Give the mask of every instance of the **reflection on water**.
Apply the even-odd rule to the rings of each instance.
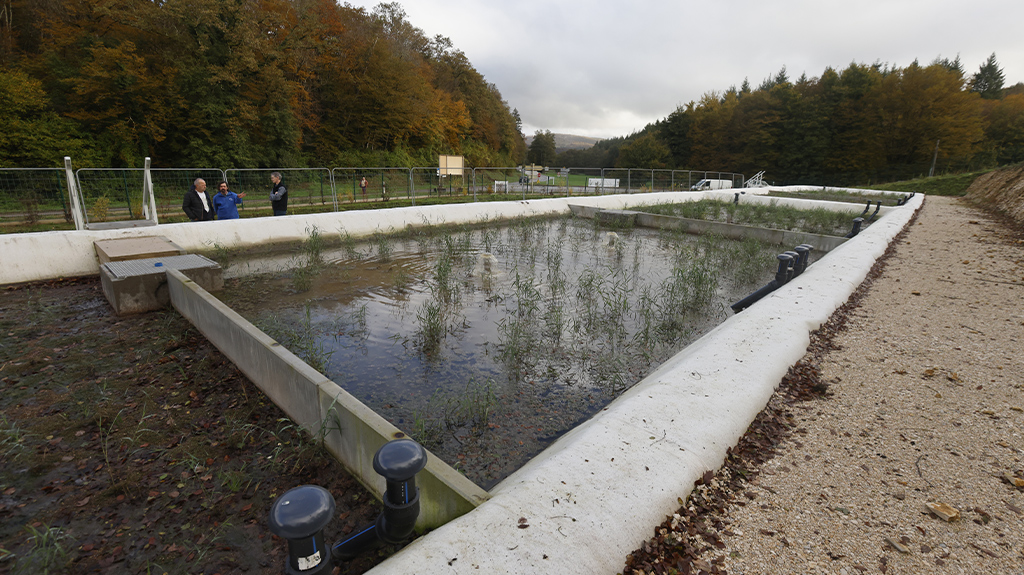
[[[569,219],[525,220],[475,229],[431,230],[400,238],[376,237],[371,241],[323,253],[323,264],[308,265],[306,255],[288,254],[236,262],[229,268],[224,301],[484,488],[489,488],[565,432],[587,418],[659,364],[724,319],[728,305],[771,279],[777,248],[755,242],[734,242],[644,229],[602,230],[589,221]]]

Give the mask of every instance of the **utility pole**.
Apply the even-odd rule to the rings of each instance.
[[[937,139],[934,153],[933,158],[933,162],[932,162],[928,177],[933,177],[935,169],[940,140]]]

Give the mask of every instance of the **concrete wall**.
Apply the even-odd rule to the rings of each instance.
[[[384,493],[384,480],[372,469],[372,458],[378,448],[391,439],[405,437],[399,430],[225,305],[179,271],[167,270],[171,304],[188,319],[289,417],[309,431],[316,438],[323,437],[328,450],[365,485],[379,496]],[[487,493],[429,452],[428,463],[417,479],[421,492],[421,514],[416,526],[420,529],[437,527],[471,510],[488,498]]]
[[[721,466],[726,454],[765,405],[789,367],[804,355],[810,336],[855,291],[877,259],[920,207],[923,197],[918,195],[906,206],[893,209],[866,230],[810,266],[807,271],[750,308],[734,316],[668,361],[590,420],[576,428],[491,490],[491,499],[477,509],[420,538],[370,572],[374,574],[580,573],[613,574],[620,571],[627,554],[641,545],[664,518],[678,508],[677,497],[686,497],[696,479]],[[525,518],[528,528],[520,528],[520,518]]]
[[[705,234],[712,234],[723,237],[736,239],[753,238],[769,243],[791,248],[801,244],[811,244],[817,252],[829,252],[845,242],[846,238],[749,226],[683,218],[653,214],[640,213],[637,217],[637,224],[644,227],[670,229],[680,229],[688,233]]]

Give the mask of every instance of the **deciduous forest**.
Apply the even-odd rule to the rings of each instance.
[[[517,165],[527,158],[519,114],[446,37],[429,38],[409,21],[399,3],[382,3],[371,11],[327,0],[0,0],[0,166],[56,166],[62,156],[71,155],[78,166],[140,166],[142,157],[151,156],[156,166],[280,167],[323,166],[433,166],[438,154],[462,154],[470,166]],[[551,132],[538,132],[528,158],[538,164],[571,167],[628,167],[718,170],[751,174],[763,170],[776,183],[853,184],[926,175],[934,163],[939,174],[1024,161],[1024,83],[1004,88],[1005,79],[994,54],[972,75],[966,72],[959,58],[905,66],[852,63],[843,70],[828,68],[819,77],[790,79],[785,68],[753,89],[749,82],[683,105],[637,133],[600,142],[594,148],[554,154]]]
[[[558,155],[556,165],[587,167],[653,167],[732,171],[750,175],[765,169],[768,178],[777,182],[840,185],[896,180],[928,174],[934,160],[937,173],[961,171],[1024,161],[1024,83],[1005,88],[1003,75],[994,54],[972,75],[966,74],[960,60],[937,59],[926,67],[915,62],[904,68],[853,63],[843,70],[826,69],[819,77],[790,80],[785,68],[753,90],[747,81],[722,93],[706,93],[699,101],[681,105],[667,117],[630,136],[602,141],[590,150],[570,150]]]
[[[372,12],[327,0],[0,0],[0,166],[55,166],[64,155],[71,155],[79,166],[139,166],[146,155],[158,166],[268,167],[273,166],[436,165],[438,154],[463,154],[471,165],[515,165],[526,153],[517,118],[494,85],[489,83],[446,37],[429,38],[409,22],[399,3],[379,4]]]

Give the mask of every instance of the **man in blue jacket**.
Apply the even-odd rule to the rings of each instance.
[[[227,182],[222,181],[218,187],[218,193],[213,197],[212,201],[216,215],[218,220],[238,219],[239,215],[236,207],[243,205],[241,198],[245,197],[246,193],[236,194],[230,191]]]

